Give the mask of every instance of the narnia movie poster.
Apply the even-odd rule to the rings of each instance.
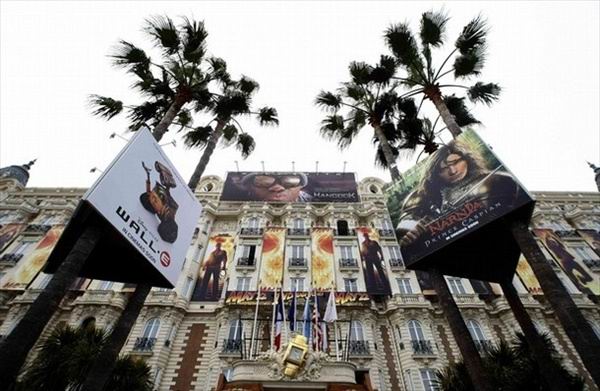
[[[534,273],[529,264],[522,254],[518,262],[516,271],[519,277],[525,286],[531,294],[538,295],[543,294],[541,287]]]
[[[311,229],[311,262],[312,288],[316,290],[329,290],[335,286],[334,269],[333,234],[333,229],[327,228],[317,228]]]
[[[280,227],[270,227],[265,229],[263,236],[261,266],[261,270],[259,282],[259,286],[261,290],[274,290],[282,286],[285,250],[285,238],[287,229]]]
[[[14,239],[23,231],[26,226],[25,224],[7,224],[0,227],[0,252],[2,252],[12,241]]]
[[[228,233],[222,233],[211,236],[206,250],[205,257],[199,269],[199,277],[192,295],[191,301],[218,301],[221,297],[222,292],[226,277],[228,263],[232,258],[234,254],[234,236]]]
[[[2,289],[25,289],[42,269],[50,253],[56,244],[65,226],[55,226],[48,231],[33,250],[17,263],[17,265],[4,277],[2,284]]]
[[[540,238],[543,244],[552,255],[562,269],[582,293],[583,292],[587,294],[600,295],[600,279],[594,278],[594,276],[583,262],[580,261],[568,251],[557,235],[551,229],[533,229],[535,235]]]
[[[379,234],[376,229],[365,227],[359,227],[355,230],[357,231],[363,270],[368,294],[379,295],[391,295],[391,289],[385,268],[385,262],[382,248],[379,243]]]

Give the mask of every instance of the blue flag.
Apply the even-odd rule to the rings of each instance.
[[[290,304],[290,307],[288,311],[288,319],[290,323],[290,331],[295,331],[296,327],[296,291],[293,292],[292,300]]]
[[[306,340],[310,340],[312,324],[311,326],[311,311],[310,298],[308,295],[305,300],[305,305],[303,313],[303,335],[308,339]]]

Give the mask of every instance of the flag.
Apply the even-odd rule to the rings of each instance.
[[[315,292],[315,304],[313,308],[312,322],[313,334],[313,350],[317,351],[321,350],[322,346],[321,347],[322,341],[322,331],[320,325],[319,314],[318,303],[318,299]]]
[[[288,313],[288,320],[290,324],[290,331],[295,331],[296,327],[296,292],[294,289],[292,299]]]
[[[328,301],[323,319],[325,322],[330,323],[335,322],[337,319],[337,312],[335,300],[335,292],[332,290],[329,296],[329,300]]]
[[[303,313],[303,335],[308,339],[306,340],[310,340],[311,334],[311,314],[310,297],[308,294],[305,299],[305,305]]]
[[[322,338],[322,351],[327,351],[328,347],[327,328],[327,323],[325,322],[321,322]]]
[[[283,297],[282,291],[278,296],[276,307],[275,316],[275,333],[274,342],[275,350],[278,352],[281,346],[283,322],[284,322]]]

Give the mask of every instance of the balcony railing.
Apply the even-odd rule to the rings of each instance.
[[[568,237],[577,237],[578,235],[576,230],[572,229],[564,229],[560,230],[557,230],[556,229],[555,234],[561,238]]]
[[[306,268],[307,266],[307,259],[305,258],[290,258],[289,261],[289,267],[292,268]]]
[[[156,342],[156,338],[142,337],[138,337],[135,342],[133,349],[133,351],[138,352],[151,352]]]
[[[429,356],[434,354],[431,342],[428,340],[413,340],[411,342],[414,355],[421,356]]]
[[[395,233],[393,229],[380,229],[378,230],[380,237],[395,237]]]
[[[237,259],[237,266],[246,267],[254,267],[255,265],[255,259],[253,258],[245,257],[241,257]]]
[[[4,262],[16,264],[23,256],[23,254],[21,253],[6,253],[0,258],[0,262]]]
[[[393,268],[404,268],[405,266],[402,259],[395,259],[393,258],[389,260],[390,266]]]
[[[288,228],[287,232],[288,236],[309,236],[309,229],[305,228]]]
[[[355,229],[351,229],[343,230],[334,229],[334,236],[355,236],[356,234],[356,233]]]
[[[352,356],[369,356],[370,354],[369,344],[368,341],[349,341],[348,350],[349,355]]]
[[[490,351],[490,350],[493,346],[491,342],[488,340],[474,340],[474,343],[477,349],[481,354],[485,354]]]
[[[251,236],[261,236],[263,232],[263,229],[261,228],[247,227],[243,227],[240,231],[240,235]]]
[[[242,340],[240,339],[224,339],[223,342],[223,348],[222,352],[228,354],[241,354],[242,350]]]
[[[358,264],[357,259],[353,258],[340,258],[339,263],[340,269],[354,269],[358,268]]]
[[[594,269],[596,268],[600,268],[600,259],[582,259],[583,263],[590,268]]]
[[[32,232],[36,232],[45,233],[51,229],[52,227],[52,225],[46,224],[29,224],[27,227],[27,231]]]

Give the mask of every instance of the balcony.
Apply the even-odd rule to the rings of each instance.
[[[431,341],[427,340],[412,340],[411,343],[413,351],[413,355],[416,356],[433,356],[434,354],[432,346]]]
[[[474,340],[474,345],[475,343],[476,348],[480,354],[487,354],[493,346],[493,344],[488,340]]]
[[[152,352],[154,346],[156,342],[156,338],[142,337],[137,337],[133,349],[134,352],[139,352],[143,353]]]
[[[307,259],[305,258],[290,258],[289,261],[289,268],[292,269],[301,269],[306,270],[307,268]]]
[[[358,264],[357,259],[353,258],[341,258],[339,261],[339,266],[340,270],[358,270]]]
[[[15,264],[23,257],[23,253],[6,253],[0,258],[0,262],[3,262]]]
[[[29,224],[27,227],[26,231],[29,232],[41,233],[45,233],[51,229],[53,225],[45,224]]]
[[[240,231],[240,235],[243,236],[261,236],[263,233],[263,229],[261,228],[247,227],[242,227]]]
[[[351,229],[343,230],[334,229],[334,236],[341,237],[347,237],[356,236],[356,232],[355,229]]]
[[[368,341],[349,341],[348,348],[348,355],[351,357],[360,357],[371,356],[370,352],[369,345]]]
[[[245,257],[241,257],[237,259],[236,268],[239,269],[254,269],[255,267],[255,258]]]
[[[222,353],[228,355],[241,355],[242,353],[242,340],[240,339],[224,339],[223,342],[223,346]]]
[[[380,237],[391,238],[395,238],[395,233],[393,229],[380,229],[378,230]]]
[[[296,237],[301,236],[309,236],[310,232],[309,229],[303,228],[288,228],[287,231],[287,235],[290,236]]]
[[[578,237],[577,231],[573,229],[561,229],[563,230],[558,230],[554,231],[557,236],[561,238],[572,237]]]
[[[402,259],[398,259],[392,258],[393,259],[389,259],[390,267],[393,269],[404,269],[405,267],[405,266]]]
[[[591,269],[599,269],[600,267],[600,259],[583,259],[582,261],[585,265]]]

